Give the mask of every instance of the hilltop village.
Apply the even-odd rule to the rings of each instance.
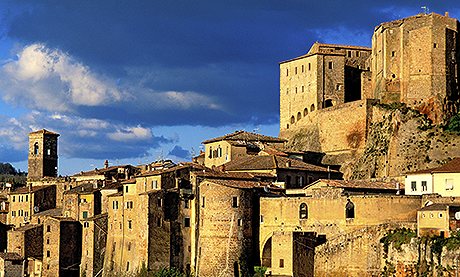
[[[107,160],[100,168],[64,177],[58,176],[58,133],[42,129],[29,134],[27,186],[4,188],[0,196],[0,276],[144,276],[164,268],[174,268],[188,276],[411,276],[431,273],[435,277],[455,273],[460,244],[460,157],[456,144],[459,134],[442,130],[459,111],[459,67],[458,20],[431,12],[381,24],[376,27],[372,40],[372,48],[315,43],[307,54],[280,63],[280,137],[272,137],[241,130],[204,141],[205,150],[191,161],[176,164],[171,161],[163,160],[141,165],[111,165]],[[431,135],[429,144],[416,145],[416,137],[425,136],[428,131]],[[412,144],[420,150],[412,157],[408,154]],[[408,131],[412,142],[407,141]]]

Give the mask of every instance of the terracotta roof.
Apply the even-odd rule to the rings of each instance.
[[[263,174],[259,175],[258,173],[238,172],[225,172],[210,170],[202,172],[201,171],[195,172],[195,175],[198,176],[206,178],[215,179],[230,179],[249,180],[253,180],[258,176],[266,176],[266,174]]]
[[[368,189],[389,190],[397,190],[397,186],[398,182],[394,181],[384,182],[385,181],[362,180],[337,180],[321,179],[305,187],[306,188],[310,187],[320,182],[332,187],[344,188],[355,189]],[[404,191],[404,184],[399,182],[399,189]]]
[[[229,134],[219,137],[203,141],[203,144],[220,141],[235,141],[256,142],[254,141],[270,142],[281,143],[286,142],[286,140],[280,138],[262,135],[260,134],[240,130],[233,133]]]
[[[26,186],[18,188],[10,192],[9,194],[23,194],[31,192],[37,192],[37,191],[51,187],[53,186],[51,185],[46,185],[42,186],[32,186],[32,188],[29,188],[29,186]]]
[[[42,130],[35,131],[28,134],[41,134],[50,135],[59,136],[59,134],[54,132],[49,131],[45,129],[40,129]]]
[[[308,171],[319,172],[328,172],[327,168],[319,166],[306,163],[297,159],[295,159],[284,157],[272,155],[260,156],[249,156],[236,159],[225,164],[225,170],[229,171],[242,170],[248,170],[281,169],[292,169]],[[328,170],[331,172],[337,172],[334,170]]]
[[[0,252],[0,258],[2,258],[4,260],[16,261],[20,260],[24,260],[20,254],[12,252]]]
[[[218,184],[224,186],[235,188],[246,189],[259,188],[263,188],[267,186],[270,186],[271,183],[267,182],[263,182],[244,180],[230,180],[218,179],[214,179],[212,180],[207,180],[208,182]]]
[[[432,205],[425,206],[418,210],[423,211],[433,211],[446,210],[450,207],[449,206],[448,204],[438,203],[434,203],[436,204],[430,204]]]
[[[159,175],[163,173],[174,172],[174,171],[182,169],[187,168],[198,170],[208,170],[208,168],[202,165],[196,163],[190,162],[184,162],[176,165],[172,167],[165,169],[161,169],[143,173],[143,174],[138,175],[135,177],[143,177],[150,176]]]
[[[55,209],[50,209],[42,211],[39,212],[32,215],[33,216],[61,216],[62,214],[62,208],[53,208]]]
[[[123,194],[123,192],[119,192],[112,194],[106,196],[109,197],[113,197],[122,196]]]
[[[105,168],[97,168],[93,170],[89,171],[83,171],[79,173],[77,173],[71,176],[85,176],[100,175],[104,174],[104,173],[112,171],[117,170],[120,168],[134,167],[130,165],[119,165],[117,166],[112,166]]]
[[[117,189],[124,186],[123,185],[123,184],[128,183],[135,183],[135,179],[132,179],[121,182],[111,182],[104,184],[106,185],[100,188],[101,190],[110,189]],[[127,182],[127,181],[131,181],[132,182]]]
[[[64,192],[64,194],[89,194],[99,190],[101,189],[97,187],[97,185],[95,189],[94,184],[90,183],[84,183],[69,190]]]
[[[261,155],[265,155],[263,154],[271,155],[282,156],[287,157],[288,155],[288,154],[284,152],[279,150],[272,147],[267,146],[258,154]]]
[[[460,173],[460,157],[457,157],[443,165],[435,168],[422,170],[406,173],[408,175],[423,174],[442,173]]]
[[[25,225],[20,227],[14,228],[14,231],[24,232],[25,231],[39,227],[43,226],[41,225],[43,224],[27,224]]]

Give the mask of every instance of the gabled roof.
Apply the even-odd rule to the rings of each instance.
[[[91,183],[84,183],[69,190],[64,192],[64,194],[90,194],[96,191],[98,191],[101,189]]]
[[[42,134],[46,135],[61,136],[58,133],[52,132],[45,129],[43,129],[29,133],[29,135],[32,134]]]
[[[117,170],[120,168],[129,168],[134,166],[128,165],[118,165],[116,166],[112,166],[105,168],[101,168],[99,169],[97,168],[93,170],[87,171],[83,171],[79,173],[73,175],[71,175],[76,177],[81,176],[88,176],[99,175],[103,175],[108,172]]]
[[[23,194],[31,192],[32,193],[39,191],[43,189],[49,188],[53,186],[54,185],[46,185],[42,186],[32,186],[31,188],[28,186],[21,187],[14,190],[9,193],[10,194]]]
[[[203,141],[203,145],[204,144],[220,141],[237,141],[254,142],[259,141],[264,142],[281,143],[286,142],[286,140],[280,138],[262,135],[260,134],[240,130],[233,133],[229,134],[219,137]]]
[[[284,169],[291,169],[308,171],[319,172],[328,172],[327,168],[315,165],[309,164],[299,160],[286,157],[271,155],[263,155],[259,156],[258,155],[254,156],[248,156],[239,158],[231,161],[225,164],[225,171],[248,170],[261,170]],[[334,170],[329,170],[329,172],[337,172]]]
[[[457,157],[443,165],[435,168],[422,170],[406,173],[408,175],[426,174],[441,173],[460,173],[460,157]]]
[[[384,181],[362,180],[340,180],[320,179],[305,187],[305,189],[313,186],[320,183],[326,184],[327,186],[348,189],[361,189],[384,190],[397,190],[398,185],[399,183],[399,190],[404,190],[404,184],[394,181],[387,181],[389,182]]]
[[[261,188],[268,187],[272,184],[268,182],[251,181],[247,180],[237,180],[217,179],[208,179],[206,181],[220,185],[234,188],[243,189]]]

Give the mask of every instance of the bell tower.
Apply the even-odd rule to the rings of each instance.
[[[57,145],[59,134],[44,129],[36,131],[29,134],[29,143],[28,166],[28,178],[33,179],[47,177],[57,177],[58,162]]]

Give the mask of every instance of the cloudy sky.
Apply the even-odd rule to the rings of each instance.
[[[23,170],[27,170],[27,134],[34,130],[45,128],[59,133],[60,174],[65,175],[101,166],[106,158],[113,164],[129,163],[137,164],[168,157],[176,161],[189,160],[190,156],[199,152],[201,141],[240,129],[278,136],[279,107],[278,62],[306,53],[314,41],[369,46],[373,28],[380,23],[420,13],[425,5],[431,11],[443,14],[448,10],[453,17],[460,17],[460,4],[456,1],[361,1],[257,0],[205,1],[138,1],[90,0],[70,1],[0,0],[0,162],[10,162]]]

